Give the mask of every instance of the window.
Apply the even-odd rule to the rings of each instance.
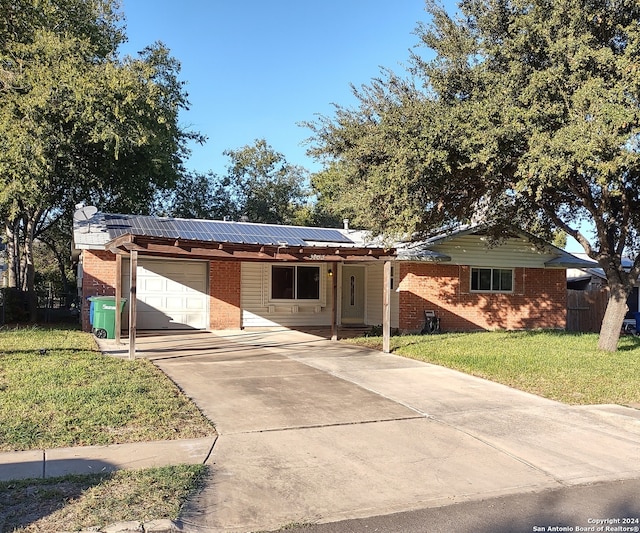
[[[316,266],[277,266],[273,265],[271,272],[271,299],[300,300],[318,300],[320,297],[320,268]]]
[[[472,268],[471,273],[471,291],[496,292],[509,292],[513,291],[513,269],[476,268]]]
[[[350,304],[351,306],[355,306],[356,293],[356,280],[355,276],[352,275],[350,278]]]

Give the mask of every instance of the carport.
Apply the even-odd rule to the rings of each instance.
[[[148,217],[130,217],[117,236],[106,243],[105,249],[115,255],[115,296],[117,309],[121,300],[126,297],[129,303],[129,357],[134,359],[136,352],[136,337],[139,317],[138,300],[138,266],[140,261],[146,258],[162,258],[180,260],[253,263],[257,262],[308,265],[323,265],[331,288],[330,308],[332,340],[337,340],[338,318],[338,268],[344,265],[359,265],[375,262],[384,262],[383,295],[383,328],[385,351],[389,351],[390,314],[391,260],[395,258],[395,250],[377,246],[359,246],[344,238],[339,230],[287,227],[283,234],[283,227],[259,224],[226,223],[218,221],[197,221],[210,226],[195,229],[176,224],[176,219],[156,219],[156,225],[148,225]],[[123,290],[122,276],[123,270],[123,258],[128,258],[128,288]],[[116,312],[116,342],[120,344],[121,318]],[[225,232],[221,231],[223,223],[230,228]],[[211,232],[211,224],[216,224],[216,232]],[[145,220],[146,226],[141,225],[138,220]],[[173,223],[171,227],[167,226],[166,220]],[[196,221],[183,221],[192,224]]]

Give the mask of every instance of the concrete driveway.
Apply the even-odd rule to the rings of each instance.
[[[571,407],[439,367],[298,332],[281,330],[258,332],[196,333],[139,337],[139,353],[151,359],[189,395],[217,427],[219,437],[208,462],[213,472],[203,492],[192,501],[183,518],[184,531],[269,531],[291,523],[326,522],[385,514],[601,481],[640,478],[640,411],[617,406]]]

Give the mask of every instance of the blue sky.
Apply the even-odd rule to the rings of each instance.
[[[186,168],[201,172],[224,173],[229,159],[222,154],[225,149],[238,149],[262,137],[290,162],[316,172],[321,167],[307,156],[303,143],[311,133],[300,122],[313,120],[316,115],[333,115],[333,103],[345,106],[356,105],[349,85],[361,86],[379,75],[381,66],[401,73],[418,41],[413,32],[420,21],[426,21],[425,0],[181,0],[122,0],[128,39],[121,52],[134,54],[156,41],[163,41],[182,65],[181,79],[186,82],[192,108],[181,117],[181,124],[208,136],[205,146],[194,145]],[[581,247],[570,238],[568,249],[582,252]],[[454,0],[445,0],[444,5],[454,8]]]
[[[355,104],[349,84],[359,86],[379,75],[381,65],[400,73],[409,57],[409,50],[419,42],[413,32],[418,22],[427,20],[423,0],[181,0],[122,0],[129,42],[122,49],[123,53],[134,54],[155,41],[163,41],[182,65],[181,79],[186,82],[192,109],[181,117],[181,124],[207,135],[208,141],[204,147],[195,146],[187,167],[195,171],[224,173],[228,160],[222,153],[225,149],[237,149],[262,137],[290,162],[314,171],[321,168],[305,155],[306,148],[302,144],[311,132],[297,124],[314,119],[315,114],[332,115],[332,103],[347,106]]]

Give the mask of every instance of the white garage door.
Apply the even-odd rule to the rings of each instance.
[[[207,263],[199,261],[173,261],[146,259],[139,259],[137,275],[137,329],[208,329],[208,319]],[[129,262],[123,261],[123,298],[129,298]]]

